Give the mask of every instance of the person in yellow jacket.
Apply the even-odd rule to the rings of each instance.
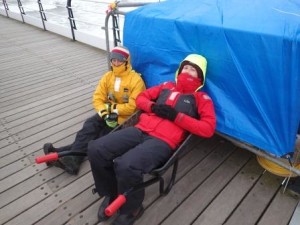
[[[72,151],[78,151],[87,152],[88,141],[96,139],[109,133],[113,128],[122,123],[131,115],[136,111],[136,105],[135,101],[137,96],[146,89],[145,84],[140,74],[133,70],[130,60],[130,52],[126,47],[118,46],[113,48],[110,53],[111,69],[110,71],[106,72],[100,80],[93,96],[93,104],[96,114],[85,121],[81,130],[77,134],[73,143],[69,145],[57,148],[54,147],[52,143],[48,143],[44,144],[43,148],[45,155],[51,152]],[[54,162],[48,162],[47,165],[59,167],[63,169],[68,173],[76,175],[79,171],[80,166],[84,158],[83,156],[65,156]]]

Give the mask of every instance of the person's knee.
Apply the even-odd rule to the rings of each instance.
[[[141,172],[132,165],[131,165],[130,161],[126,160],[123,159],[125,158],[120,157],[116,157],[118,158],[114,159],[114,164],[115,172],[119,178],[127,179],[131,179],[136,176],[140,176],[141,174]]]
[[[95,116],[92,116],[85,120],[83,127],[90,127],[96,125],[98,125],[100,121],[98,119],[99,116],[97,115],[93,115]]]
[[[106,146],[104,138],[102,138],[95,140],[91,140],[88,144],[88,148],[87,155],[88,153],[88,158],[90,162],[97,161],[98,164],[100,159],[103,163],[103,161],[110,161],[112,160],[112,156],[109,150]]]
[[[98,140],[91,140],[88,144],[88,148],[87,152],[88,158],[90,161],[94,161],[92,160],[95,159],[99,157],[100,151],[98,150],[100,150],[102,145],[100,141]]]

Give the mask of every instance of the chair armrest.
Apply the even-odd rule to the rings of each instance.
[[[137,124],[139,117],[142,112],[143,111],[139,110],[137,111],[130,116],[121,124],[120,124],[111,131],[112,132],[114,132],[121,129],[133,126],[136,124]]]

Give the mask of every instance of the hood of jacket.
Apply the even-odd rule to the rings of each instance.
[[[111,70],[115,76],[120,77],[128,75],[132,70],[132,66],[130,60],[130,55],[127,60],[121,65],[117,67],[115,66],[111,63]]]
[[[175,80],[177,83],[177,79],[178,75],[181,73],[183,67],[187,62],[195,65],[199,67],[202,71],[202,76],[203,74],[201,85],[194,91],[197,91],[203,87],[205,83],[206,73],[207,66],[207,62],[206,58],[201,55],[195,54],[190,54],[181,62],[176,72],[175,76]]]

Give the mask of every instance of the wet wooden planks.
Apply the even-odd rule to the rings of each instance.
[[[58,146],[71,143],[76,133],[81,127],[85,119],[94,113],[91,104],[91,97],[98,80],[107,69],[106,53],[98,49],[85,45],[2,16],[0,16],[0,123],[0,224],[66,224],[70,225],[81,224],[97,224],[96,212],[102,199],[92,194],[93,182],[89,164],[86,160],[77,176],[70,176],[58,168],[48,168],[44,164],[38,165],[34,163],[34,158],[42,153],[43,143],[52,142]],[[299,200],[282,192],[281,183],[283,179],[264,171],[257,163],[253,154],[237,147],[217,135],[210,139],[192,138],[186,153],[180,161],[176,184],[167,196],[159,197],[157,184],[147,188],[145,202],[146,212],[135,224],[151,225],[222,224],[250,224],[273,225],[288,224]],[[168,170],[166,177],[170,175]]]
[[[34,160],[35,156],[42,154],[41,148],[45,142],[50,141],[60,145],[72,143],[77,130],[81,127],[84,120],[94,113],[92,107],[92,94],[99,79],[107,69],[105,52],[86,45],[75,42],[52,33],[43,31],[39,29],[1,16],[0,21],[1,28],[8,28],[0,31],[1,40],[0,79],[1,96],[0,101],[1,136],[0,145],[0,224],[34,224],[49,214],[64,203],[74,198],[82,204],[77,210],[82,211],[83,203],[82,199],[86,199],[87,206],[91,205],[90,198],[82,197],[82,193],[89,193],[95,202],[100,199],[91,193],[93,182],[88,162],[85,162],[80,173],[77,177],[67,175],[57,168],[48,168],[44,165],[35,165]]]

